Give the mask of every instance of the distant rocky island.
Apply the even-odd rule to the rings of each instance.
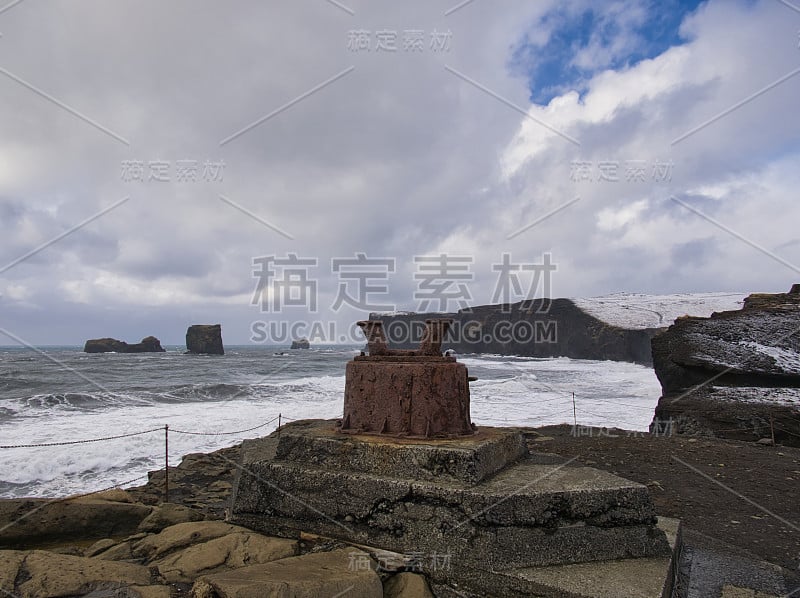
[[[133,344],[111,338],[91,339],[86,341],[84,348],[84,352],[89,353],[137,353],[160,352],[165,352],[159,340],[153,336],[148,336],[139,343]]]
[[[290,348],[293,349],[310,349],[310,342],[305,338],[300,338],[302,339],[297,339],[293,341]]]
[[[192,354],[203,354],[224,355],[224,349],[222,339],[220,323],[213,325],[193,325],[188,328],[186,335],[186,341],[187,353]]]
[[[186,338],[187,354],[207,354],[224,355],[224,350],[220,324],[213,325],[192,325],[187,329]],[[132,344],[112,338],[88,339],[84,346],[84,353],[134,353],[165,352],[158,338],[149,335],[139,343]]]

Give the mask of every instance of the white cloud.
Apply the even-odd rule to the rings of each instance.
[[[471,3],[448,17],[430,3],[352,2],[354,17],[329,4],[174,2],[159,7],[157,16],[137,2],[21,3],[0,15],[3,47],[10,49],[3,67],[132,143],[127,146],[7,77],[0,77],[3,137],[0,143],[0,254],[5,264],[126,196],[132,200],[5,273],[1,303],[23,335],[39,342],[82,342],[86,328],[126,338],[141,337],[143,321],[168,322],[180,331],[193,320],[223,321],[232,340],[246,342],[249,321],[263,317],[250,303],[253,257],[294,253],[320,258],[319,282],[327,298],[335,293],[336,281],[326,269],[331,258],[360,252],[397,258],[398,270],[391,282],[392,301],[413,307],[413,255],[443,252],[475,254],[475,301],[489,299],[494,282],[491,266],[506,251],[520,260],[538,261],[546,250],[560,263],[553,291],[561,295],[591,295],[624,290],[661,293],[729,289],[778,290],[787,286],[796,275],[668,199],[673,194],[762,243],[800,261],[792,223],[798,220],[794,197],[800,123],[793,117],[800,77],[791,79],[678,143],[671,141],[796,68],[796,16],[778,3],[711,1],[683,26],[691,42],[624,70],[596,73],[584,96],[568,91],[544,106],[531,106],[525,77],[509,71],[510,52],[521,38],[546,39],[537,22],[556,2]],[[216,183],[124,183],[119,176],[122,160],[225,160],[224,181]],[[352,53],[346,47],[349,30],[449,30],[453,33],[449,53]],[[621,181],[578,183],[569,180],[573,160],[619,160]],[[674,161],[672,181],[625,182],[626,160]],[[351,66],[356,69],[221,147],[220,141]],[[578,147],[446,69],[446,65],[581,143]],[[294,237],[289,240],[218,199],[221,194]],[[579,196],[581,200],[510,240],[506,237]],[[619,19],[642,20],[639,2],[619,3]],[[58,329],[63,338],[43,338],[42,321],[70,321]],[[622,35],[610,52],[623,54],[640,40]],[[609,56],[576,55],[576,63],[602,65]]]

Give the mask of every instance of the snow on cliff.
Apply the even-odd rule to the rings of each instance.
[[[608,324],[630,329],[637,329],[666,327],[672,324],[676,318],[685,315],[707,317],[713,312],[736,310],[741,308],[747,293],[695,293],[664,295],[653,295],[621,293],[592,298],[575,298],[571,299],[581,310]]]

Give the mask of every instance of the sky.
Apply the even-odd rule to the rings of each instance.
[[[11,0],[0,6],[0,344],[82,344],[86,339],[109,336],[132,342],[153,334],[167,344],[181,344],[191,323],[221,323],[226,344],[284,344],[301,335],[323,342],[357,341],[350,324],[372,311],[441,310],[545,296],[588,297],[614,293],[781,292],[800,280],[800,117],[800,2],[777,0],[651,0],[425,1],[351,0],[249,1]]]

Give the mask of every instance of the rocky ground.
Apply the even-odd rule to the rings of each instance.
[[[800,513],[797,500],[800,487],[800,449],[747,442],[681,435],[659,436],[644,433],[596,428],[579,428],[575,434],[571,426],[551,426],[528,431],[530,451],[556,454],[568,458],[577,456],[577,462],[645,484],[650,488],[658,514],[683,520],[686,528],[744,549],[765,560],[795,571],[800,571]],[[200,510],[211,517],[223,517],[237,463],[238,447],[232,447],[207,455],[188,455],[178,467],[170,469],[170,500]],[[147,485],[128,490],[135,499],[146,504],[154,504],[163,499],[163,471],[153,473]]]
[[[191,596],[198,598],[229,598],[249,596],[292,596],[296,598],[319,598],[349,595],[370,598],[433,598],[424,577],[407,570],[401,559],[394,563],[382,557],[379,568],[374,553],[311,535],[294,540],[263,535],[222,521],[231,491],[239,449],[238,445],[209,454],[188,454],[179,466],[169,469],[169,503],[163,502],[166,488],[164,471],[152,472],[146,486],[56,500],[26,499],[0,501],[0,595],[22,598],[48,598],[82,596],[97,598],[173,598]]]
[[[568,425],[526,430],[530,451],[566,458],[578,457],[576,462],[613,473],[649,486],[658,514],[682,520],[688,545],[697,553],[721,555],[743,569],[760,561],[776,565],[795,574],[800,571],[800,513],[797,508],[797,493],[800,488],[800,449],[796,448],[697,436],[652,434],[596,428],[573,428]],[[200,509],[213,516],[221,514],[235,469],[237,446],[209,455],[189,455],[171,476],[176,500]],[[148,485],[131,491],[140,501],[157,501],[163,492],[163,472],[156,472]]]
[[[681,519],[686,529],[740,548],[761,559],[795,571],[800,571],[800,513],[796,496],[800,487],[800,449],[739,441],[677,435],[667,437],[616,430],[580,428],[582,435],[574,435],[571,425],[538,428],[530,437],[531,450],[552,453],[565,457],[577,457],[576,461],[648,485],[659,515]]]
[[[170,504],[164,504],[164,471],[153,472],[146,486],[75,499],[56,501],[0,501],[0,577],[0,592],[15,596],[140,596],[144,597],[193,596],[205,598],[246,595],[257,583],[262,596],[267,590],[263,580],[269,578],[274,588],[290,586],[295,596],[327,596],[331,587],[352,596],[431,596],[424,578],[398,566],[389,571],[378,570],[371,554],[311,536],[291,540],[269,537],[223,522],[237,466],[239,449],[238,445],[207,455],[191,454],[169,472]],[[726,565],[742,568],[763,560],[797,573],[800,563],[800,524],[796,496],[800,474],[800,449],[747,442],[683,436],[660,437],[616,430],[582,428],[578,435],[567,425],[525,431],[532,451],[567,458],[577,457],[576,463],[596,467],[649,486],[659,514],[683,520],[688,549],[704,554],[713,574]],[[84,530],[80,538],[69,522]],[[32,511],[13,526],[6,524]],[[723,554],[724,563],[713,562]]]

